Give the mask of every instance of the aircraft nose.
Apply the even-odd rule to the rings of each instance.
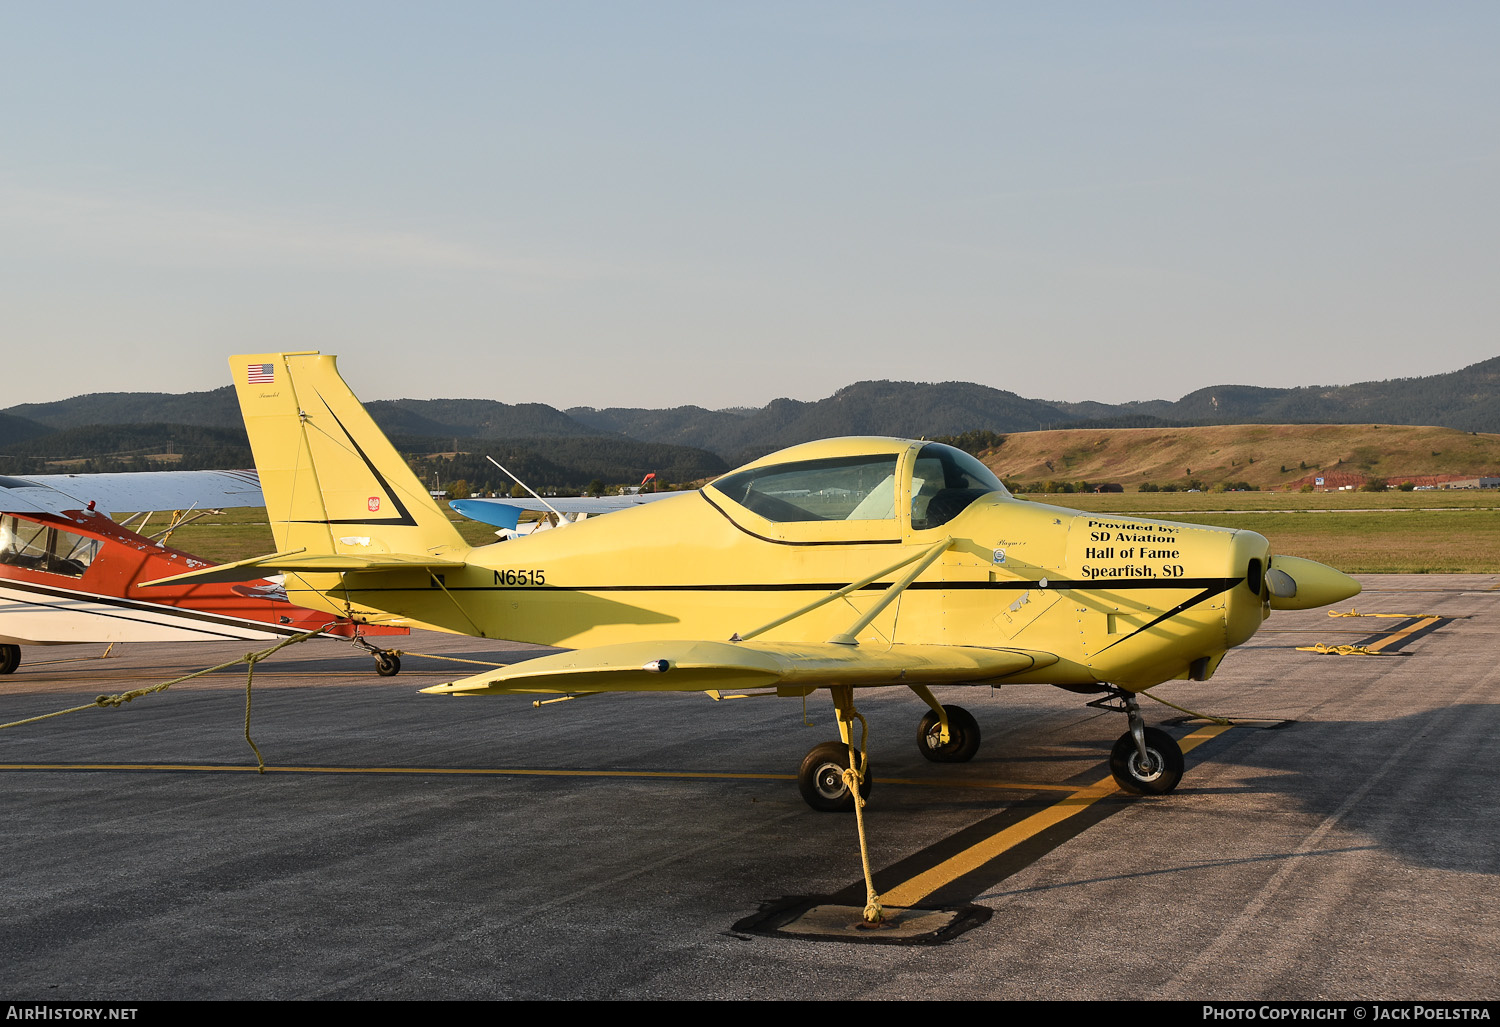
[[[1277,555],[1272,558],[1266,574],[1266,581],[1270,594],[1270,607],[1275,610],[1293,610],[1310,609],[1334,603],[1357,595],[1361,590],[1360,584],[1352,578],[1329,566],[1308,559]]]

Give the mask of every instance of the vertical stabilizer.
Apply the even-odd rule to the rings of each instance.
[[[372,556],[384,553],[423,555],[468,547],[338,374],[335,357],[300,351],[230,357],[230,367],[264,493],[268,515],[279,552],[304,549],[309,553]]]

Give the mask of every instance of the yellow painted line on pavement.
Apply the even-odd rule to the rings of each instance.
[[[266,766],[265,773],[368,774],[402,774],[637,778],[685,779],[796,780],[797,774],[759,773],[518,768]],[[148,763],[20,763],[0,765],[0,771],[157,771],[245,773],[258,771],[255,765],[219,765]],[[877,778],[881,785],[901,785],[947,789],[972,788],[1035,792],[1052,790],[1072,793],[1076,786],[1043,784],[1021,781],[1007,781]]]
[[[402,774],[588,777],[795,780],[797,775],[710,772],[575,770],[508,768],[460,768],[267,766],[264,773],[357,774]],[[0,771],[47,770],[126,771],[161,771],[257,773],[259,769],[253,765],[222,766],[185,764],[0,764]]]
[[[1395,643],[1419,630],[1429,626],[1441,618],[1434,616],[1426,616],[1405,628],[1398,631],[1364,647],[1369,651],[1376,652]]]
[[[1111,775],[1077,790],[1053,805],[979,842],[932,868],[883,892],[880,897],[884,904],[894,907],[909,907],[955,880],[973,871],[1043,831],[1082,812],[1100,800],[1120,791]],[[1228,730],[1229,725],[1212,725],[1197,729],[1179,742],[1184,753]]]

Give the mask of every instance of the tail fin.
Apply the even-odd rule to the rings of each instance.
[[[231,356],[230,366],[260,478],[277,550],[370,557],[380,554],[424,555],[469,548],[339,375],[335,357],[310,352]]]

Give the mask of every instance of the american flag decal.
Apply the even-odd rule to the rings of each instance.
[[[274,383],[274,365],[269,363],[253,364],[247,366],[247,383],[254,384]]]

